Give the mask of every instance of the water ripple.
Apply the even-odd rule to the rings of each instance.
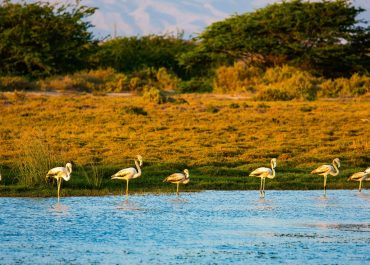
[[[327,198],[323,198],[320,191],[266,191],[266,199],[258,199],[258,191],[210,191],[195,193],[181,193],[179,197],[173,194],[155,195],[132,195],[127,202],[123,196],[89,197],[63,197],[58,205],[55,198],[30,199],[26,198],[0,198],[0,264],[151,264],[244,264],[248,263],[267,264],[365,264],[370,262],[368,247],[370,243],[370,213],[369,194],[365,191],[361,193],[350,191],[330,191]]]

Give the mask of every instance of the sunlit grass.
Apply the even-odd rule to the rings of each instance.
[[[25,160],[22,144],[31,146],[40,142],[52,157],[50,166],[63,166],[70,160],[75,165],[71,180],[63,183],[63,194],[77,194],[69,190],[81,189],[81,193],[108,194],[121,192],[124,183],[111,181],[110,176],[122,168],[134,166],[133,158],[139,153],[144,157],[143,173],[141,177],[130,182],[130,192],[173,191],[173,186],[161,182],[167,175],[188,168],[190,172],[191,183],[181,188],[185,191],[208,189],[259,189],[259,179],[247,177],[252,170],[261,166],[269,166],[270,158],[277,157],[277,178],[266,182],[266,189],[322,189],[322,178],[308,173],[320,164],[330,164],[334,157],[340,157],[342,166],[340,176],[328,178],[328,188],[357,188],[357,183],[345,181],[349,174],[370,166],[370,134],[368,129],[370,116],[370,100],[355,99],[343,101],[287,102],[255,102],[243,97],[231,97],[208,94],[192,94],[175,96],[181,104],[166,103],[158,105],[150,103],[138,96],[126,97],[101,96],[86,94],[70,94],[51,96],[28,95],[21,97],[13,93],[2,93],[0,97],[0,164],[4,181],[1,185],[25,186],[24,193],[31,192],[25,183],[19,182],[20,174],[14,169]],[[8,191],[3,186],[2,195]]]

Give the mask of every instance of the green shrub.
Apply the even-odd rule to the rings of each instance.
[[[263,76],[263,80],[265,84],[278,83],[284,81],[285,81],[291,78],[296,74],[300,72],[298,69],[287,65],[284,65],[280,67],[280,66],[272,68],[268,68],[265,72]]]
[[[228,106],[232,109],[236,109],[240,108],[240,105],[237,103],[232,103]]]
[[[337,86],[336,81],[334,81],[329,79],[327,80],[326,80],[320,84],[319,96],[334,98],[332,97],[338,97],[341,90],[341,87]]]
[[[154,87],[155,86],[147,86],[145,87],[144,88],[144,93],[143,95],[144,99],[152,103],[161,104],[167,102],[168,99],[164,92],[159,89]]]
[[[361,77],[359,74],[355,73],[356,74],[353,74],[349,80],[351,90],[347,92],[352,95],[355,96],[363,95],[369,92],[370,92],[370,77],[368,76],[362,75]]]
[[[326,80],[320,84],[320,91],[319,95],[322,96],[327,97],[350,96],[358,96],[363,95],[370,92],[370,76],[360,75],[356,73],[349,78],[339,78],[332,80]]]
[[[257,85],[261,75],[261,69],[255,67],[251,67],[242,62],[238,62],[231,66],[223,66],[219,67],[216,71],[216,75],[214,81],[213,87],[215,92],[222,93],[233,92],[237,92],[254,91],[256,85]]]
[[[206,111],[210,113],[218,113],[220,110],[220,108],[216,106],[210,105],[211,106],[207,106]]]
[[[115,74],[113,78],[105,83],[103,90],[107,92],[118,92],[129,91],[129,85],[128,78],[125,74],[119,73],[120,74]]]
[[[303,105],[304,106],[300,107],[300,111],[303,112],[310,112],[314,110],[315,109],[317,108],[313,106]]]
[[[19,90],[26,91],[35,90],[38,88],[36,84],[35,83],[28,80],[27,78],[19,76],[2,76],[4,77],[0,77],[0,91],[10,91]]]
[[[212,91],[212,87],[211,82],[209,79],[205,78],[194,78],[187,81],[181,81],[178,86],[177,88],[177,92],[182,93],[202,92],[210,92]]]
[[[177,90],[179,79],[175,76],[170,74],[167,70],[167,69],[162,67],[162,68],[159,69],[156,74],[156,78],[159,86],[161,90]]]
[[[263,83],[258,86],[258,92],[256,98],[259,100],[268,100],[272,101],[277,100],[289,100],[294,99],[312,100],[316,99],[317,95],[319,79],[313,77],[310,73],[303,71],[297,69],[292,67],[286,66],[281,66],[283,67],[278,67],[267,69],[264,76],[262,81]]]
[[[294,96],[287,91],[283,89],[271,87],[267,86],[267,87],[263,89],[258,92],[256,98],[257,100],[266,101],[286,101],[290,100],[294,98]]]
[[[296,98],[307,100],[315,100],[317,96],[318,86],[318,80],[308,73],[306,72],[300,72],[302,71],[295,73],[291,78],[287,80],[286,87],[287,90],[291,89],[292,90],[295,97]]]
[[[120,92],[125,90],[128,86],[127,76],[123,74],[116,73],[112,68],[106,68],[108,69],[103,69],[78,72],[71,75],[55,77],[40,81],[39,83],[42,90],[57,90],[64,91],[69,90],[89,92]]]
[[[147,114],[147,113],[143,108],[134,106],[128,106],[124,107],[123,111],[125,112],[123,113],[130,114],[141,115],[146,116]]]

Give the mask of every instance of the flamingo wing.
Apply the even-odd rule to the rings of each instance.
[[[171,175],[164,179],[163,182],[168,182],[175,183],[181,181],[186,179],[184,178],[186,178],[184,174],[180,173],[175,173]]]
[[[272,170],[269,168],[263,167],[259,167],[261,168],[258,168],[252,172],[251,172],[249,176],[262,177],[267,177],[267,176],[272,174]]]
[[[366,175],[366,173],[364,172],[358,172],[356,173],[355,173],[347,179],[350,180],[352,180],[359,181],[363,179]]]
[[[137,174],[137,170],[134,168],[126,168],[124,169],[123,169],[114,174],[111,178],[112,179],[123,179],[130,178],[136,174]]]
[[[311,174],[320,174],[327,173],[331,171],[334,171],[334,168],[330,165],[323,165],[319,167],[312,171]]]
[[[51,169],[50,169],[47,174],[46,178],[52,177],[56,178],[61,177],[63,177],[63,175],[68,175],[68,174],[67,170],[63,167],[56,167]]]

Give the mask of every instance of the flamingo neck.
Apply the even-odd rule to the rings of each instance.
[[[70,165],[66,165],[66,167],[68,174],[71,174],[72,172],[72,167]]]
[[[134,177],[138,177],[141,176],[141,172],[142,174],[140,166],[137,160],[135,160],[135,164],[137,168],[138,173],[134,175],[136,176]]]
[[[275,169],[274,171],[275,166],[272,160],[271,162],[272,176],[274,179],[275,175]]]
[[[332,162],[334,169],[337,171],[331,175],[333,176],[337,176],[339,174],[339,170],[337,166],[336,167],[336,163],[334,160],[333,163]]]

